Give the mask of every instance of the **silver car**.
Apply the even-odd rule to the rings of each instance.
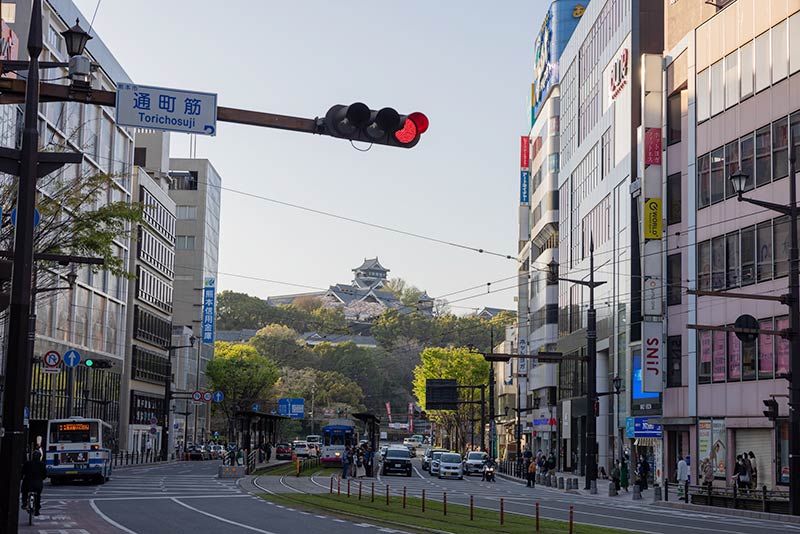
[[[430,475],[434,476],[439,474],[439,471],[441,456],[447,452],[435,451],[432,456],[429,471]]]
[[[459,479],[463,479],[463,474],[462,457],[456,453],[448,453],[450,452],[441,454],[439,463],[438,476],[439,478],[452,477],[456,477]]]
[[[464,473],[468,475],[475,474],[482,474],[484,465],[489,455],[485,452],[477,451],[469,452],[464,463]]]

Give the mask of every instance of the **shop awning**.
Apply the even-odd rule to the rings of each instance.
[[[634,446],[655,446],[661,443],[663,441],[659,438],[645,437],[635,438]]]

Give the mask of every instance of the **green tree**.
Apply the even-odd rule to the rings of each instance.
[[[216,406],[222,410],[228,423],[228,435],[233,436],[235,417],[236,412],[247,411],[254,402],[261,402],[270,397],[270,391],[278,377],[278,371],[273,361],[259,354],[251,345],[225,342],[215,342],[215,358],[208,363],[206,373],[213,389],[224,393],[224,400]]]
[[[269,305],[262,299],[242,293],[231,291],[223,291],[217,295],[216,310],[216,328],[221,330],[257,329],[275,322],[279,314],[277,309]]]
[[[418,309],[419,305],[419,301],[424,292],[418,288],[409,284],[403,278],[392,278],[381,288],[390,292],[396,296],[404,306],[412,310]]]
[[[255,348],[262,357],[268,358],[280,367],[287,366],[297,368],[305,367],[308,360],[308,350],[296,331],[287,326],[276,324],[271,324],[260,329],[253,338],[249,340],[249,345]]]
[[[445,348],[429,347],[422,351],[421,362],[414,370],[413,388],[414,394],[420,406],[426,407],[426,380],[431,379],[455,379],[458,385],[467,386],[487,384],[489,375],[489,364],[480,353],[474,352],[464,348]],[[450,447],[459,450],[463,449],[468,433],[465,429],[470,425],[471,413],[469,405],[464,405],[453,411],[431,410],[425,409],[432,420],[448,429],[448,434],[451,438]],[[459,391],[460,399],[465,400],[471,400],[470,391],[465,389]]]
[[[379,372],[378,363],[386,354],[381,350],[358,346],[351,341],[339,344],[321,343],[313,348],[313,361],[312,366],[322,371],[331,371],[336,372],[352,380],[362,388],[366,398],[365,403],[369,409],[376,410],[384,398],[384,376]]]
[[[330,371],[326,372],[311,368],[295,369],[288,367],[284,367],[275,386],[275,393],[277,398],[288,397],[300,397],[305,399],[306,411],[310,413],[312,397],[314,402],[315,418],[319,420],[323,409],[330,407],[343,407],[352,411],[359,411],[364,409],[363,403],[364,395],[363,391],[358,384],[340,373]]]
[[[315,321],[315,326],[314,330],[322,334],[348,334],[350,331],[344,314],[341,310],[324,307],[320,307],[313,310],[311,314]]]
[[[378,317],[371,330],[372,334],[382,347],[391,350],[396,346],[399,340],[415,340],[425,342],[432,341],[436,344],[437,325],[436,321],[419,314],[402,313],[395,309],[389,309]]]

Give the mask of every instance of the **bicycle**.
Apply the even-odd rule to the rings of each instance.
[[[33,522],[33,518],[35,514],[35,510],[36,496],[35,492],[29,492],[27,498],[27,502],[26,509],[29,515],[29,526],[32,526]]]

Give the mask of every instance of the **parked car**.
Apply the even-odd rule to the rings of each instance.
[[[276,460],[292,460],[292,449],[291,444],[283,442],[284,443],[278,443],[275,448],[275,456]]]
[[[477,474],[482,474],[484,464],[488,457],[487,452],[473,451],[469,452],[464,462],[464,472],[466,475]]]
[[[448,452],[446,449],[428,448],[425,452],[422,458],[422,469],[426,471],[430,469],[431,460],[434,452]]]
[[[441,454],[439,466],[438,475],[439,479],[446,477],[455,477],[459,479],[463,479],[463,472],[462,457],[456,453],[448,453],[450,452]]]
[[[391,473],[403,473],[406,477],[411,477],[413,471],[410,454],[407,448],[403,447],[390,447],[388,449],[382,465],[382,475],[387,475]]]
[[[440,466],[441,456],[448,451],[435,451],[432,456],[430,465],[429,472],[431,476],[438,476]]]
[[[293,444],[294,451],[297,458],[306,458],[311,456],[311,450],[309,446],[306,442],[302,441],[295,441]]]

